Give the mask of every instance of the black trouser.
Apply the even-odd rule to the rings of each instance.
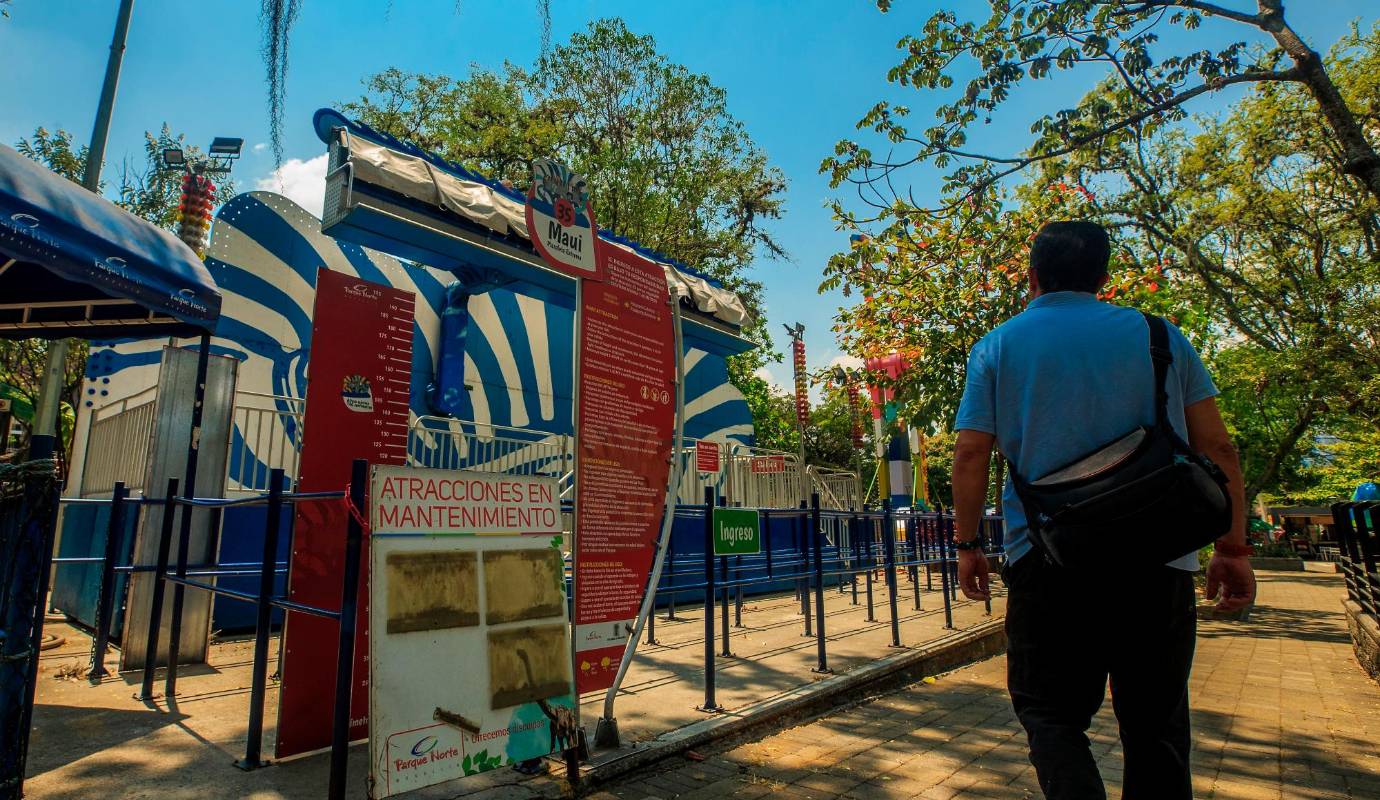
[[[1101,800],[1107,796],[1085,733],[1103,701],[1109,676],[1124,753],[1123,800],[1192,800],[1189,760],[1190,740],[1187,684],[1195,645],[1196,620],[1193,573],[1166,567],[1134,576],[1074,574],[1047,562],[1039,552],[1029,552],[1003,572],[1009,591],[1005,626],[1008,637],[1008,686],[1016,714],[1029,735],[1030,758],[1047,799]],[[1116,565],[1108,565],[1108,573],[1118,573]]]

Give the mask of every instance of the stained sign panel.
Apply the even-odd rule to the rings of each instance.
[[[566,749],[574,743],[575,728],[558,487],[556,479],[466,472],[382,467],[375,469],[370,492],[371,541],[370,732],[370,796],[382,798]]]

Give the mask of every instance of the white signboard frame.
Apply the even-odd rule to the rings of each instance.
[[[575,745],[560,734],[573,732],[576,706],[570,681],[568,620],[560,546],[562,533],[558,481],[553,478],[380,466],[374,469],[370,495],[370,797],[383,798],[539,756]]]

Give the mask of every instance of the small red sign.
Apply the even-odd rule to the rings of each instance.
[[[753,457],[750,462],[750,471],[754,474],[776,474],[785,472],[785,460],[783,455],[769,455]]]
[[[697,471],[701,473],[717,473],[721,470],[720,461],[720,448],[718,443],[710,441],[701,440],[696,442],[696,457]]]

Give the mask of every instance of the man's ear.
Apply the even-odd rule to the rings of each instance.
[[[1098,281],[1096,285],[1097,292],[1100,292],[1105,286],[1108,282],[1110,278],[1110,274],[1104,274]]]
[[[1032,296],[1037,296],[1040,294],[1040,290],[1037,273],[1033,266],[1027,269],[1028,282]]]

